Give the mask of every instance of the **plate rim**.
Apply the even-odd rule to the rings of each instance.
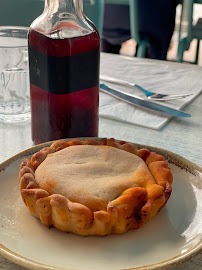
[[[174,257],[168,260],[153,264],[139,267],[131,268],[125,268],[121,270],[159,270],[168,269],[175,266],[179,265],[189,260],[193,257],[200,253],[202,249],[202,240],[200,240],[200,242],[194,247],[190,250],[180,255]],[[0,254],[12,262],[28,269],[35,270],[72,270],[72,268],[63,268],[46,265],[37,262],[26,258],[10,250],[1,244],[0,245]]]
[[[147,145],[140,144],[133,142],[139,148],[145,148],[163,155],[168,162],[187,171],[195,176],[202,178],[202,167],[175,153],[165,149]],[[167,260],[159,262],[154,264],[138,267],[132,268],[127,268],[123,270],[149,270],[167,269],[176,266],[185,262],[189,260],[198,254],[202,251],[202,238],[195,246],[194,246],[183,254],[180,254]],[[73,270],[70,268],[65,268],[55,267],[47,265],[31,260],[16,253],[7,248],[0,243],[0,254],[7,259],[21,266],[34,270]],[[46,142],[41,144],[35,145],[20,152],[16,154],[0,164],[0,172],[19,158],[28,156],[38,151],[43,148],[51,145],[55,141]],[[81,137],[77,138],[60,139],[64,141],[69,141],[73,139],[77,139],[81,140],[88,139],[94,139],[98,141],[102,139],[102,137]],[[120,139],[114,139],[118,141]]]

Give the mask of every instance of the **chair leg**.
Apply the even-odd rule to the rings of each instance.
[[[186,43],[186,39],[183,39],[179,41],[178,45],[177,58],[177,62],[178,62],[182,63],[183,61],[183,57],[185,49]]]
[[[179,54],[178,52],[177,58],[177,62],[182,63],[183,61],[183,56],[184,52],[182,49],[182,52],[181,50]]]
[[[148,44],[148,42],[146,41],[141,41],[139,45],[138,43],[138,48],[136,54],[137,57],[141,58],[145,58],[146,56],[146,51]]]
[[[197,43],[196,52],[194,64],[198,64],[199,50],[200,44],[200,40],[197,40]]]

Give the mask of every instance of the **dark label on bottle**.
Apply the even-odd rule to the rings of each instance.
[[[55,94],[63,94],[72,93],[81,90],[90,88],[99,85],[99,62],[100,52],[99,50],[95,50],[75,55],[59,57],[47,55],[29,46],[29,56],[30,78],[30,83],[50,93]]]

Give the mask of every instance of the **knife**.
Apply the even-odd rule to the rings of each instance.
[[[137,105],[143,107],[159,112],[170,115],[174,116],[183,117],[191,117],[191,115],[182,111],[177,110],[170,107],[159,104],[155,102],[150,101],[140,97],[126,93],[122,91],[110,88],[106,85],[104,84],[100,84],[100,90],[111,95],[125,102],[129,103],[133,105]]]

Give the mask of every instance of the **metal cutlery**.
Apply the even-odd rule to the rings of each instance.
[[[104,84],[100,84],[100,90],[117,98],[133,105],[137,105],[142,107],[166,114],[174,116],[185,117],[190,117],[191,115],[181,111],[174,109],[170,107],[159,104],[143,98],[137,96],[131,95],[122,91],[110,88]]]
[[[127,86],[139,89],[141,91],[145,94],[148,99],[156,101],[166,101],[171,100],[184,98],[191,95],[193,94],[184,94],[180,95],[170,94],[161,94],[152,92],[147,90],[140,86],[136,84],[132,83],[122,80],[118,79],[103,75],[100,75],[100,80],[103,81],[114,83],[125,86]]]

